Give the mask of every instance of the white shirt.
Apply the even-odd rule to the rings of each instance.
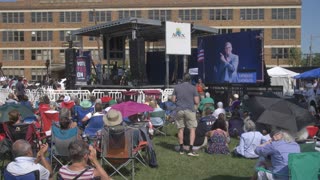
[[[24,175],[33,171],[38,170],[39,170],[40,174],[40,179],[43,180],[48,180],[50,175],[50,174],[49,170],[48,170],[40,164],[39,163],[37,164],[34,163],[35,159],[36,158],[30,157],[18,157],[14,159],[16,160],[15,161],[10,162],[7,167],[7,171],[13,175],[15,176]]]
[[[260,132],[256,131],[249,131],[251,132],[246,132],[242,134],[240,138],[240,142],[239,146],[236,147],[236,151],[243,156],[247,158],[257,158],[259,157],[254,151],[258,145],[259,146],[263,141],[263,136]]]
[[[97,116],[101,116],[105,115],[101,112],[95,112],[94,114],[90,113],[89,113],[85,116],[89,119],[92,117]]]
[[[217,118],[219,117],[217,116],[221,113],[223,113],[225,116],[226,113],[224,108],[217,108],[213,113],[212,115]]]

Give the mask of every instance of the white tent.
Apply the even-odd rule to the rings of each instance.
[[[268,73],[271,78],[271,85],[278,86],[283,86],[283,94],[286,95],[292,95],[294,91],[294,87],[296,83],[295,81],[296,80],[292,78],[300,73],[298,73],[294,72],[278,66],[277,66],[266,71],[268,72]]]

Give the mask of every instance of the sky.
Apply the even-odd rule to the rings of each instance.
[[[312,52],[315,53],[320,53],[320,4],[320,0],[302,0],[302,18],[301,22],[302,26],[301,40],[301,44],[302,52],[304,53],[308,53],[311,51],[309,51],[311,35],[313,36],[312,45]]]

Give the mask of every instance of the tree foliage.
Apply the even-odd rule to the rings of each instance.
[[[290,48],[289,53],[289,55],[288,64],[294,67],[297,67],[302,66],[303,62],[302,61],[302,53],[300,48],[293,47],[295,48]]]

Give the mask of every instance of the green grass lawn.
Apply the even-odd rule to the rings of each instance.
[[[254,172],[254,166],[257,160],[250,160],[242,158],[235,158],[230,155],[209,155],[203,151],[199,152],[200,156],[198,157],[191,157],[185,154],[181,156],[178,152],[174,151],[174,146],[178,144],[175,135],[177,133],[177,129],[173,125],[169,125],[167,129],[167,136],[157,136],[152,139],[155,146],[159,167],[155,168],[144,167],[140,164],[137,164],[135,179],[141,180],[148,179],[177,179],[192,180],[227,179],[250,179],[250,178]],[[230,150],[231,150],[236,146],[239,141],[236,139],[231,139]],[[120,179],[117,175],[114,179]]]

